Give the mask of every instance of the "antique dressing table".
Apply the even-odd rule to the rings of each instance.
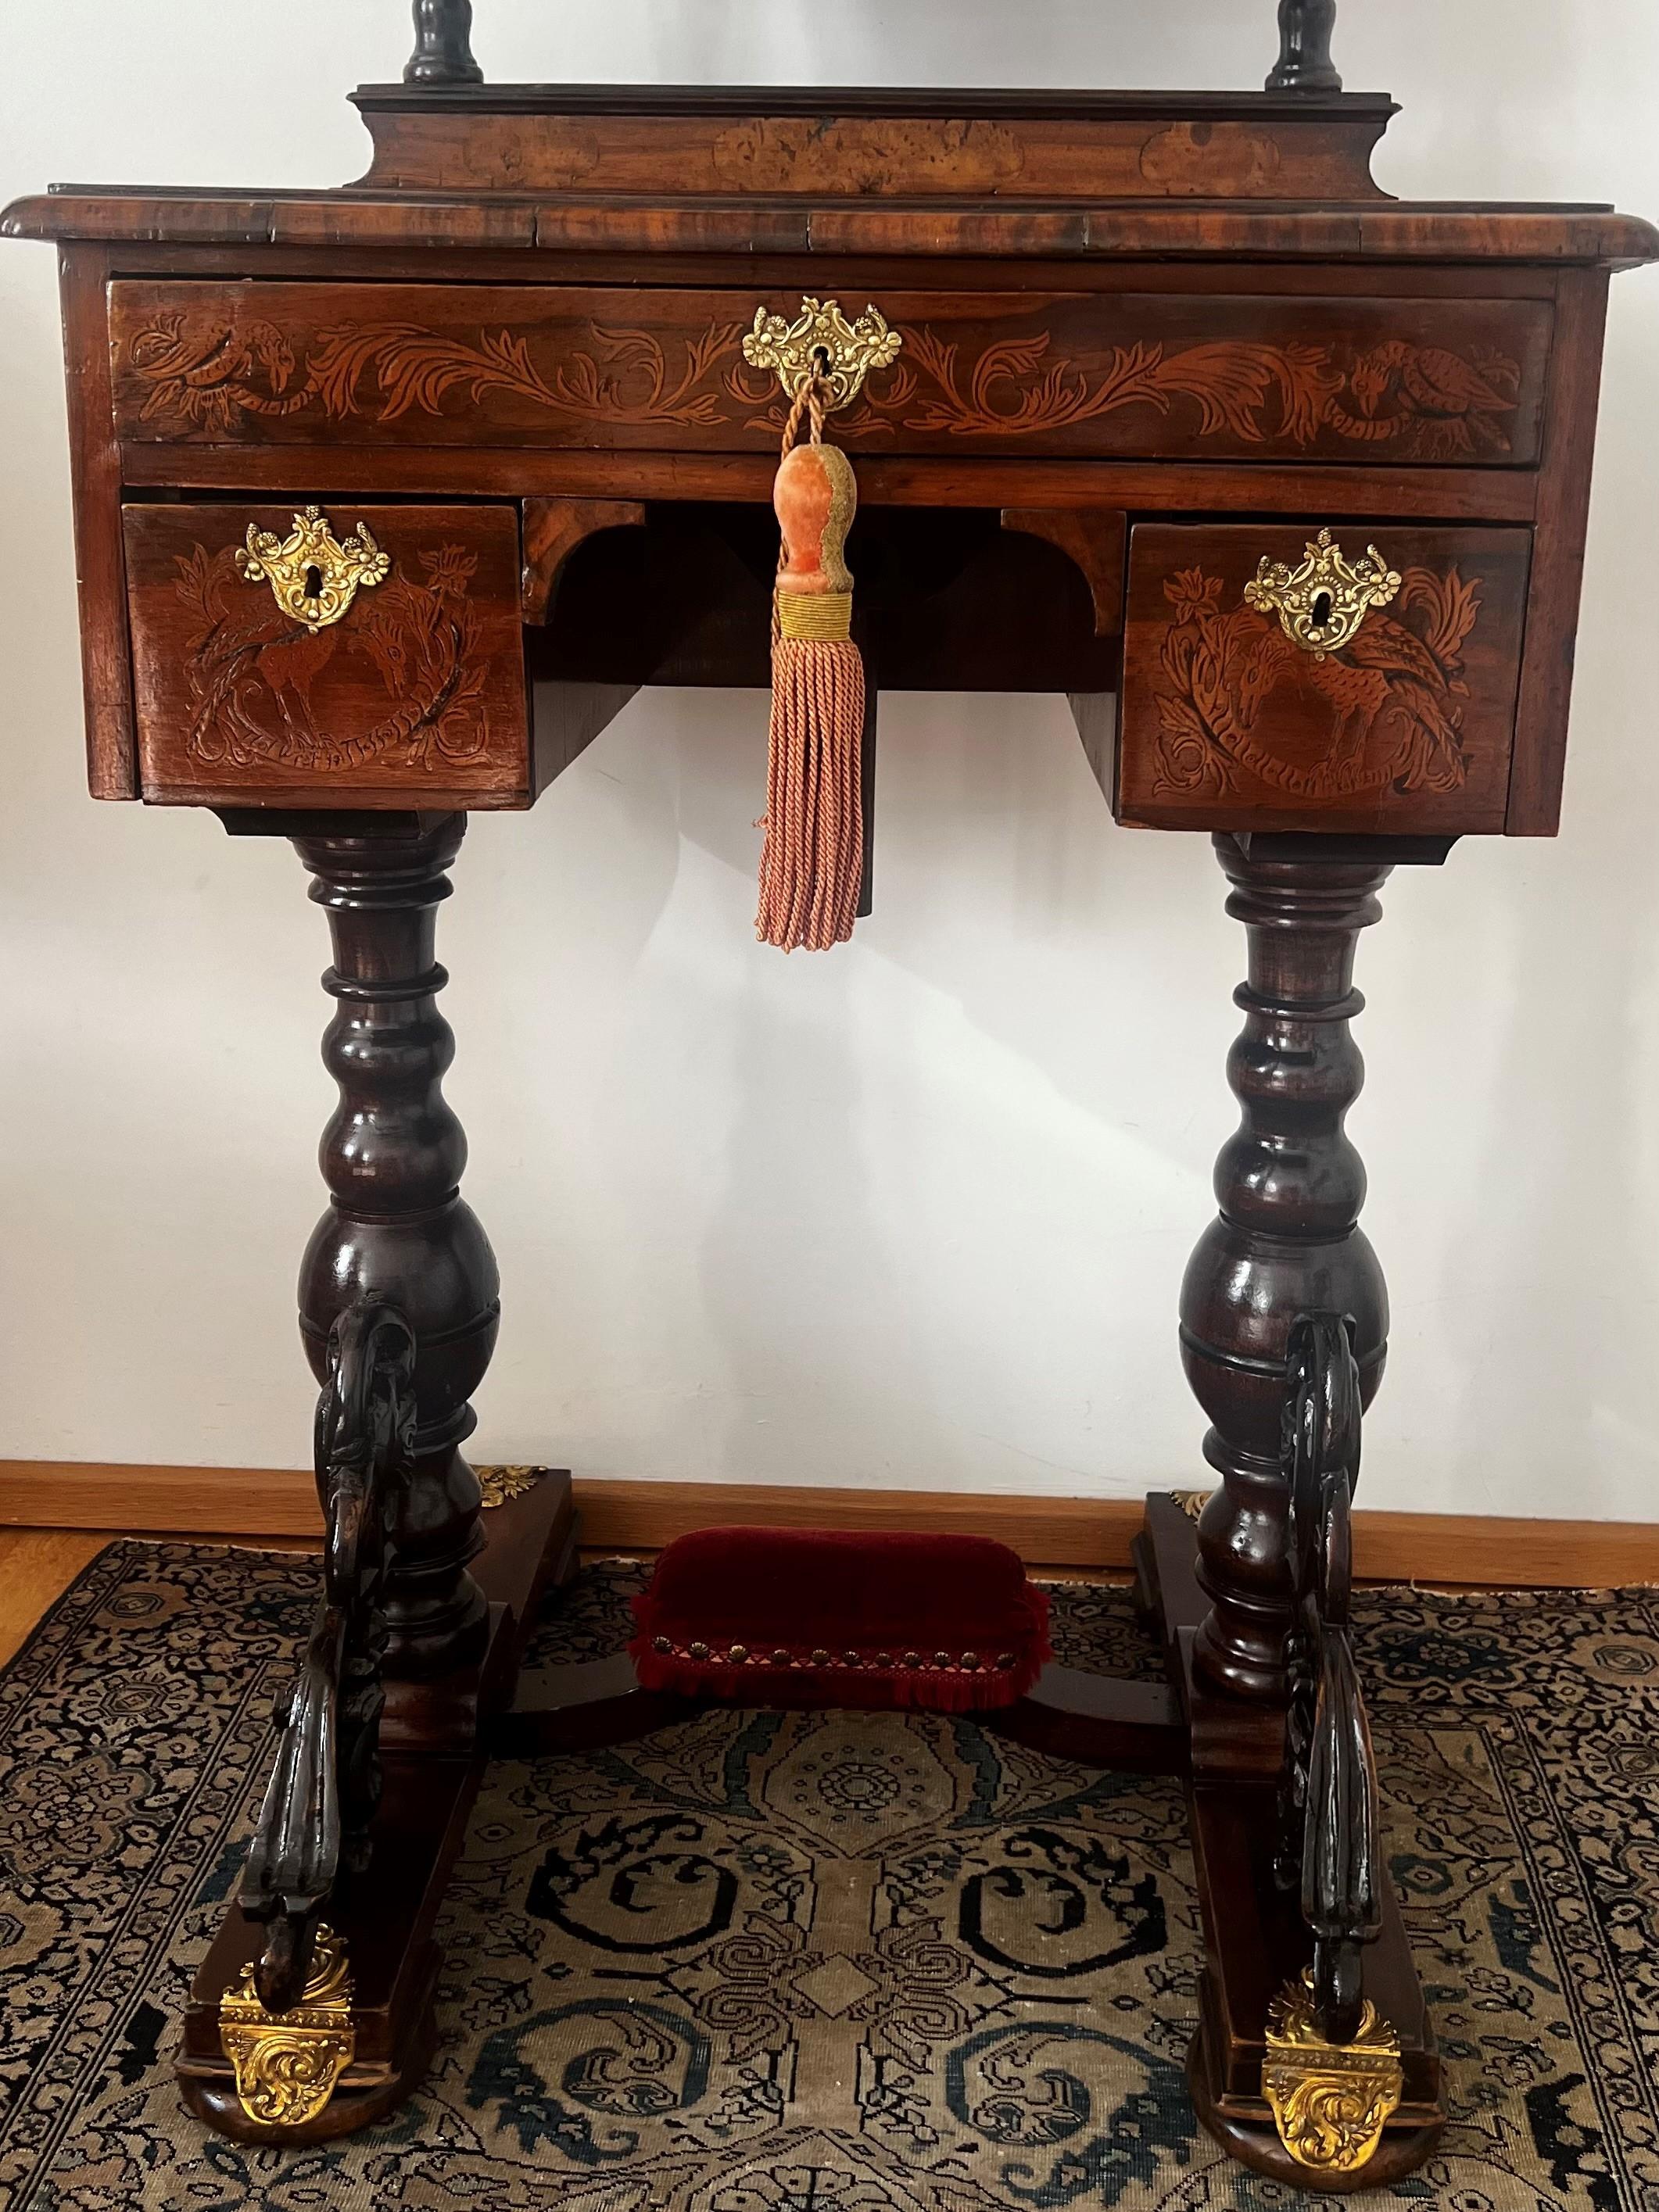
[[[434,927],[471,810],[528,808],[643,684],[763,684],[777,533],[769,502],[781,426],[803,377],[824,373],[864,501],[852,545],[869,690],[864,738],[866,908],[880,689],[1066,691],[1091,765],[1121,823],[1212,836],[1250,951],[1229,1078],[1243,1109],[1181,1297],[1180,1344],[1219,1484],[1194,1524],[1173,1499],[1150,1500],[1140,1583],[1169,1655],[1169,1689],[1050,1670],[995,1726],[1066,1756],[1188,1777],[1206,1956],[1189,2081],[1205,2124],[1247,2165],[1310,2187],[1389,2182],[1425,2158],[1444,2119],[1436,2047],[1380,1850],[1369,1738],[1346,1634],[1348,1502],[1389,1333],[1382,1273],[1358,1223],[1366,1179],[1342,1121],[1360,1086],[1353,954],[1393,867],[1440,864],[1465,835],[1549,836],[1557,828],[1609,274],[1659,256],[1659,234],[1601,208],[1396,204],[1369,172],[1391,101],[1343,94],[1330,57],[1334,0],[1284,0],[1279,63],[1261,95],[485,88],[471,55],[467,0],[421,0],[406,82],[355,95],[374,144],[362,183],[301,194],[63,189],[11,208],[3,229],[60,250],[93,795],[214,810],[233,836],[290,839],[333,933],[325,1060],[342,1095],[321,1152],[331,1201],[301,1267],[300,1327],[320,1383],[317,1464],[330,1532],[316,1623],[241,1890],[192,1993],[178,2070],[191,2109],[242,2140],[311,2141],[380,2118],[417,2086],[433,2039],[434,1923],[485,1753],[612,1742],[685,1710],[637,1687],[625,1660],[578,1671],[542,1711],[512,1709],[519,1648],[540,1590],[568,1573],[575,1534],[568,1478],[551,1475],[487,1516],[464,1450],[498,1325],[496,1263],[459,1188],[466,1146],[440,1088],[452,1054]]]

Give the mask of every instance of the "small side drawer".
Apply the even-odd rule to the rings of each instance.
[[[143,798],[160,803],[313,806],[522,807],[532,799],[531,756],[520,607],[520,532],[515,507],[306,505],[299,500],[277,506],[225,504],[129,506],[124,517]]]
[[[1125,823],[1195,829],[1459,834],[1500,832],[1504,826],[1530,566],[1531,533],[1524,529],[1401,528],[1383,523],[1335,526],[1322,546],[1319,525],[1300,526],[1140,525],[1133,531],[1115,811]],[[1363,594],[1374,548],[1385,580],[1351,637],[1326,652],[1293,634],[1297,594],[1324,621]]]

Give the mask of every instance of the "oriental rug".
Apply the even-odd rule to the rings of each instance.
[[[236,2148],[180,2114],[167,2067],[183,1994],[238,1872],[270,1747],[269,1713],[311,1605],[313,1566],[296,1556],[125,1541],[100,1555],[0,1680],[0,2203],[13,2212],[1269,2212],[1312,2201],[1230,2165],[1195,2125],[1182,2079],[1200,1955],[1179,1788],[1073,1767],[997,1741],[953,1716],[714,1713],[617,1753],[492,1768],[441,1934],[448,1948],[439,2058],[426,2092],[378,2131],[298,2154]],[[1389,1852],[1449,2068],[1454,2123],[1431,2166],[1382,2198],[1462,2212],[1659,2212],[1659,1602],[1651,1593],[1435,1595],[1395,1589],[1362,1595],[1357,1640],[1378,1737]],[[1060,1656],[1115,1672],[1156,1670],[1122,1590],[1061,1586],[1053,1595]],[[535,1661],[600,1656],[623,1643],[638,1568],[591,1567],[538,1632]]]

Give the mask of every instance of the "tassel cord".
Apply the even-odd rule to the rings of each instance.
[[[863,846],[861,751],[866,698],[862,660],[856,647],[845,638],[784,636],[775,593],[773,614],[773,699],[757,934],[780,949],[824,950],[851,937],[861,879]],[[789,410],[781,447],[785,461],[798,446],[805,425],[811,446],[822,447],[828,385],[817,370],[799,388]],[[780,574],[787,565],[787,551],[780,551]]]

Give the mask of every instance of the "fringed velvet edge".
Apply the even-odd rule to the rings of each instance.
[[[639,1632],[627,1648],[642,1688],[694,1698],[709,1698],[736,1705],[887,1710],[913,1709],[956,1713],[1002,1710],[1026,1696],[1051,1658],[1047,1592],[1027,1583],[1017,1604],[1025,1618],[1011,1627],[1007,1617],[992,1637],[964,1639],[952,1653],[890,1652],[876,1647],[831,1656],[824,1646],[836,1640],[830,1633],[810,1645],[783,1645],[763,1635],[753,1638],[668,1635],[659,1632],[650,1589],[634,1598],[633,1608]]]

